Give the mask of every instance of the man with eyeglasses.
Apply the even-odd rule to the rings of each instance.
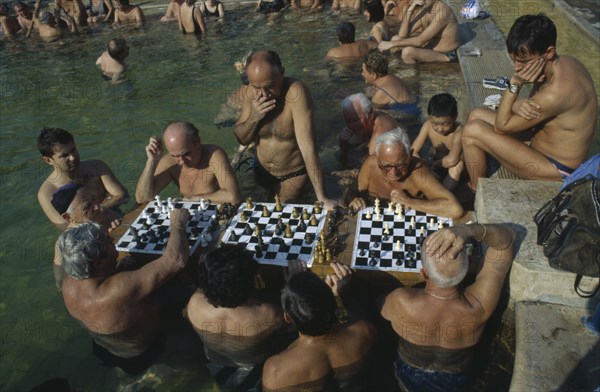
[[[543,14],[520,16],[512,26],[506,41],[509,54],[514,62],[514,72],[508,88],[504,91],[497,114],[487,109],[475,109],[470,113],[462,135],[464,159],[470,178],[470,188],[476,190],[478,178],[487,176],[487,153],[495,158],[506,169],[521,179],[560,181],[569,176],[585,159],[596,128],[597,116],[597,96],[590,74],[577,59],[567,56],[559,56],[556,52],[556,28],[553,22]],[[528,98],[518,99],[519,90],[526,84],[534,84]]]
[[[366,198],[377,198],[395,203],[401,203],[404,207],[444,217],[457,218],[461,217],[464,213],[463,209],[451,192],[444,187],[422,162],[419,158],[413,157],[408,136],[400,127],[379,136],[376,140],[375,147],[375,154],[371,155],[363,164],[360,170],[358,178],[358,189],[359,195],[351,201],[350,206],[357,210],[367,207]]]

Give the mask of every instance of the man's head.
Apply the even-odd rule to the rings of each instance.
[[[117,0],[117,8],[124,8],[129,7],[129,0]]]
[[[43,24],[53,27],[57,24],[54,17],[50,12],[46,11],[43,12],[41,12],[38,16],[39,21]]]
[[[316,275],[309,271],[305,271],[293,275],[282,291],[281,297],[281,301],[286,321],[290,322],[297,328],[300,333],[310,336],[318,336],[323,335],[329,332],[336,319],[335,313],[336,309],[336,304],[334,296],[330,288]]]
[[[107,49],[109,56],[118,61],[122,61],[128,56],[129,52],[129,48],[125,40],[126,39],[119,38],[115,39],[111,39],[107,44]]]
[[[24,3],[20,1],[19,1],[14,4],[14,8],[15,12],[18,16],[24,16],[28,15],[29,11],[28,6]]]
[[[52,204],[57,211],[68,223],[79,224],[91,221],[92,222],[101,223],[102,217],[102,210],[92,194],[85,188],[78,184],[69,183],[63,186],[54,192],[51,201]]]
[[[455,124],[458,112],[457,109],[457,103],[454,97],[447,93],[443,93],[434,96],[429,100],[428,109],[429,120],[434,131],[446,136],[449,133],[455,128]]]
[[[556,43],[557,33],[555,25],[548,17],[543,14],[535,15],[523,15],[516,20],[510,30],[506,41],[507,49],[511,58],[515,63],[515,71],[517,72],[521,69],[528,63],[541,57],[547,60],[552,60],[556,54]]]
[[[410,173],[410,164],[412,151],[410,147],[410,141],[406,131],[399,127],[384,133],[377,137],[375,147],[375,153],[379,169],[386,178],[395,181],[400,181],[405,179]]]
[[[279,98],[282,93],[284,77],[284,68],[277,53],[272,51],[256,51],[248,56],[245,67],[250,87],[256,94],[261,93],[265,95],[269,98]]]
[[[196,167],[200,164],[202,157],[202,147],[198,129],[192,123],[179,121],[170,123],[166,126],[163,132],[163,143],[168,152],[175,160],[178,165],[190,168]]]
[[[88,222],[66,230],[59,238],[58,246],[60,251],[65,272],[74,279],[85,279],[114,273],[117,262],[118,251],[116,249],[111,238],[101,228],[97,223]]]
[[[449,288],[454,287],[461,283],[468,271],[468,261],[465,249],[457,255],[455,259],[450,259],[447,252],[440,257],[433,255],[428,255],[426,250],[430,240],[429,237],[423,244],[421,250],[422,263],[423,267],[421,272],[426,280],[431,280],[437,287],[444,288]]]
[[[353,94],[345,98],[342,103],[343,114],[347,127],[354,132],[372,131],[372,125],[373,112],[371,102],[365,95],[361,93]]]
[[[243,304],[250,296],[254,288],[255,276],[257,268],[257,263],[252,257],[242,246],[226,244],[207,254],[206,259],[199,264],[199,285],[210,304],[216,307],[234,308]]]
[[[80,159],[73,137],[70,133],[65,130],[58,128],[44,128],[41,132],[37,140],[37,145],[38,149],[42,155],[44,161],[50,165],[54,166],[56,170],[67,172],[73,172],[79,167]]]
[[[349,44],[355,42],[355,27],[352,23],[348,22],[342,22],[338,24],[336,32],[338,40],[341,44]]]
[[[388,75],[388,62],[386,57],[380,53],[375,53],[375,52],[367,55],[364,60],[362,67],[362,75],[364,78],[366,83],[371,84],[377,79]]]
[[[6,3],[1,3],[0,6],[0,15],[5,16],[7,16],[9,13],[8,7],[7,7]]]

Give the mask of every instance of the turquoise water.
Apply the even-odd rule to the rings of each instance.
[[[58,233],[47,220],[39,207],[36,196],[40,184],[50,174],[50,168],[43,163],[35,146],[37,136],[44,126],[61,127],[73,133],[82,159],[99,158],[107,162],[132,195],[146,159],[144,149],[149,137],[160,133],[165,123],[174,120],[188,120],[198,127],[204,142],[221,144],[232,156],[237,146],[231,128],[217,128],[213,122],[227,96],[240,85],[232,65],[250,49],[267,48],[277,51],[283,60],[287,75],[302,79],[311,90],[316,109],[317,144],[326,174],[328,193],[339,196],[338,180],[328,173],[340,169],[337,154],[337,133],[343,127],[339,104],[345,95],[365,88],[358,66],[348,75],[333,74],[321,64],[328,48],[336,44],[334,33],[339,17],[325,16],[285,19],[274,26],[252,16],[232,16],[220,27],[212,26],[207,38],[180,35],[175,24],[161,25],[157,15],[151,16],[145,29],[114,30],[108,26],[96,28],[89,34],[52,43],[43,43],[36,38],[0,44],[0,111],[0,172],[3,196],[0,200],[0,390],[25,390],[51,377],[66,377],[74,385],[87,391],[110,390],[135,382],[114,370],[101,367],[91,353],[90,338],[69,316],[54,285],[51,265],[53,245]],[[146,388],[162,390],[218,390],[204,368],[200,353],[189,359],[175,351],[162,357],[141,382]],[[456,94],[463,105],[464,94],[458,63],[433,66],[410,67],[397,65],[392,69],[407,81],[415,93],[427,97],[449,89]],[[94,64],[108,40],[115,36],[125,36],[131,49],[128,62],[127,81],[118,85],[110,85],[102,79]],[[354,21],[359,35],[366,36],[370,28],[361,16],[343,18]],[[243,195],[253,195],[251,185],[244,183]]]

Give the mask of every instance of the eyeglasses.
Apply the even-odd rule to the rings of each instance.
[[[379,159],[378,160],[378,165],[379,169],[386,173],[394,169],[399,171],[403,171],[407,170],[410,164],[410,157],[409,157],[406,163],[390,164],[383,165]]]

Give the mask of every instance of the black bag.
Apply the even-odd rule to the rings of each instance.
[[[581,297],[588,298],[594,296],[600,287],[600,282],[595,290],[589,291],[582,290],[579,285],[583,275],[600,278],[600,180],[591,176],[587,176],[571,183],[550,200],[536,213],[534,220],[538,228],[537,243],[543,246],[544,255],[548,257],[550,266],[557,269],[572,272],[577,274],[574,284],[574,289]]]

